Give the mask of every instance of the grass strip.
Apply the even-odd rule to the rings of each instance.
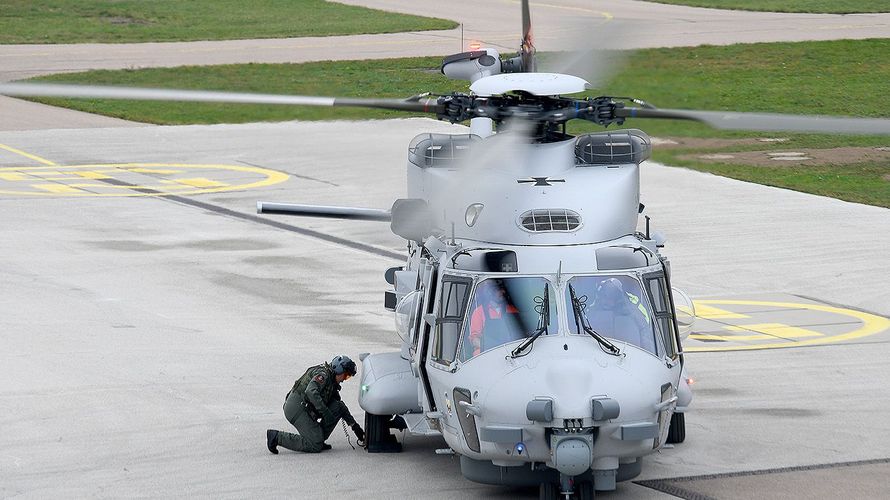
[[[890,12],[890,4],[885,0],[647,0],[651,2],[721,9],[798,13],[831,13],[838,14]]]
[[[322,36],[451,29],[458,25],[453,21],[394,13],[318,0],[255,0],[248,2],[237,0],[116,0],[1,0],[0,5],[0,44],[101,43],[152,42]]]

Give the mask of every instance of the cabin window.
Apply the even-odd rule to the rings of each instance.
[[[468,278],[449,276],[444,276],[439,304],[439,309],[431,356],[434,361],[447,365],[454,361],[460,337],[461,326],[467,305],[467,301],[472,284],[472,280]]]
[[[630,344],[645,350],[653,354],[657,354],[657,343],[653,326],[654,316],[648,300],[642,290],[640,282],[635,277],[626,275],[598,275],[596,276],[577,276],[570,279],[568,284],[573,290],[578,303],[576,308],[572,303],[571,294],[566,289],[566,307],[569,315],[568,324],[571,333],[587,335],[583,325],[584,319],[596,333],[605,337]]]
[[[483,280],[477,285],[468,309],[463,334],[460,359],[467,360],[484,352],[505,344],[523,340],[535,334],[539,329],[543,329],[542,335],[558,334],[558,325],[554,291],[548,280],[541,277],[512,277],[510,278],[491,278]]]
[[[653,304],[656,322],[660,331],[662,336],[667,357],[673,359],[677,357],[679,351],[672,307],[664,277],[660,274],[646,276],[645,281],[650,298]]]

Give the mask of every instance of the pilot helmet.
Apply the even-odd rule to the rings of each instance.
[[[355,376],[357,371],[355,362],[345,355],[338,355],[332,359],[330,364],[335,375],[340,375],[346,373],[351,376]]]
[[[607,278],[600,282],[597,288],[596,303],[605,308],[616,308],[622,304],[625,294],[622,283],[617,278]]]
[[[509,295],[507,289],[506,285],[502,279],[490,279],[484,281],[485,291],[490,300],[496,300],[494,301],[504,300]]]

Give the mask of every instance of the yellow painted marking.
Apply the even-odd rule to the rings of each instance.
[[[76,175],[80,177],[91,179],[108,179],[112,177],[103,172],[91,171],[74,171],[70,174]]]
[[[18,181],[33,180],[32,177],[22,173],[14,172],[0,172],[0,180],[13,181]]]
[[[63,172],[56,170],[45,170],[41,168],[40,170],[30,172],[30,175],[37,177],[44,178],[44,179],[49,178],[46,176],[66,176]]]
[[[695,308],[695,316],[704,319],[737,319],[748,318],[749,316],[717,308],[706,304],[702,301],[693,301]],[[690,315],[692,311],[684,311]]]
[[[155,186],[141,185],[117,185],[88,183],[72,183],[65,185],[77,188],[111,189],[138,190],[155,190],[164,189],[168,190],[181,189],[188,189],[193,186],[181,185]]]
[[[163,169],[141,168],[133,168],[128,170],[132,172],[139,173],[152,174],[169,175],[178,173],[182,172],[179,170]]]
[[[0,148],[19,155],[32,160],[36,161],[45,165],[55,166],[56,164],[51,161],[29,153],[11,147],[0,143]]]
[[[252,174],[260,178],[255,181],[242,184],[227,184],[203,178],[206,182],[182,183],[186,192],[176,188],[176,195],[190,195],[252,189],[278,184],[289,179],[287,174],[259,167],[216,164],[150,163],[124,163],[120,164],[96,164],[65,166],[56,166],[60,175],[70,175],[70,171],[102,171],[113,177],[117,172],[124,173],[131,172],[136,169],[173,170],[180,172],[198,169],[207,171],[212,170],[232,171]],[[139,186],[145,189],[151,189],[159,192],[137,192],[131,186],[126,186],[113,192],[101,192],[97,193],[73,190],[66,194],[81,196],[110,197],[133,196],[163,196],[167,194],[162,190],[172,190],[174,186],[161,184],[165,180],[158,180],[159,184],[155,186]],[[38,172],[47,173],[46,167],[0,167],[0,174],[9,173],[20,175],[28,175]],[[0,194],[45,196],[58,193],[49,193],[44,190],[27,191],[11,190],[0,190]],[[84,185],[84,187],[95,187],[110,191],[116,186],[101,184]],[[199,189],[195,184],[207,184],[208,181],[213,184]]]
[[[693,334],[688,335],[690,339],[707,341],[707,340],[716,341],[725,341],[735,338],[731,337],[711,334]],[[686,350],[684,347],[684,351]]]
[[[786,338],[798,338],[824,336],[823,334],[810,330],[798,327],[777,323],[764,323],[757,324],[730,326],[723,327],[728,331],[745,332],[758,332],[764,334],[760,337],[766,336],[773,338],[779,337]],[[729,337],[733,339],[738,337]]]
[[[82,191],[68,185],[62,184],[54,184],[32,184],[33,188],[44,190],[54,194],[67,194],[82,193]]]
[[[176,183],[184,184],[189,186],[201,188],[226,186],[226,184],[220,182],[205,178],[186,178],[182,179],[173,179]]]
[[[690,334],[690,338],[698,340],[741,341],[782,340],[793,338],[813,337],[824,336],[824,334],[798,327],[777,323],[764,323],[760,324],[753,324],[722,327],[727,331],[747,333],[760,332],[755,334],[743,335]]]
[[[890,329],[890,319],[875,315],[854,310],[817,304],[738,300],[705,300],[696,302],[696,308],[699,303],[726,305],[739,305],[760,306],[787,309],[804,309],[825,312],[855,318],[862,322],[860,327],[847,333],[830,336],[822,336],[798,341],[776,342],[762,344],[723,346],[684,347],[684,352],[706,352],[769,349],[796,347],[826,344],[856,339],[882,332]]]

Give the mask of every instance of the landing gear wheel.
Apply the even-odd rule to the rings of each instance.
[[[685,414],[675,412],[671,418],[668,434],[666,441],[668,443],[682,443],[685,439]]]
[[[390,428],[404,428],[403,420],[399,417],[395,419],[387,415],[378,415],[367,413],[365,415],[366,448],[369,453],[397,453],[402,451],[402,446],[390,432]]]
[[[593,500],[595,497],[594,483],[590,481],[582,481],[577,483],[576,484],[576,488],[577,496],[578,500]]]
[[[556,483],[548,482],[542,482],[539,487],[539,500],[557,500],[559,496],[559,488]]]

